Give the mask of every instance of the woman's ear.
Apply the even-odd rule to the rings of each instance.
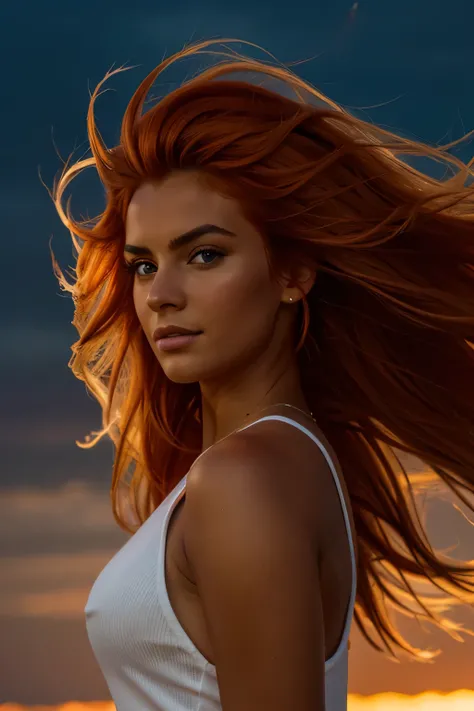
[[[304,265],[293,271],[291,275],[289,274],[282,275],[281,279],[284,286],[281,297],[281,301],[285,303],[295,303],[308,294],[314,284],[316,279],[317,271],[315,266]]]

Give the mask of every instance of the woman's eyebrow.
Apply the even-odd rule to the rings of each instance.
[[[177,250],[204,235],[209,234],[221,234],[226,236],[235,237],[235,233],[230,231],[225,228],[211,224],[203,224],[192,229],[170,240],[168,244],[168,250],[172,252]],[[128,252],[137,255],[146,255],[150,256],[153,252],[147,247],[136,246],[129,244],[124,244],[124,252]]]

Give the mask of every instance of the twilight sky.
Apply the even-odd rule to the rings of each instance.
[[[0,273],[0,452],[0,701],[25,704],[108,699],[109,695],[87,641],[83,611],[88,592],[97,574],[126,538],[113,522],[108,499],[113,449],[107,442],[91,450],[81,450],[73,443],[100,426],[100,410],[69,370],[70,345],[76,338],[70,297],[61,292],[52,271],[48,239],[63,269],[73,266],[71,239],[59,221],[39,175],[50,187],[63,159],[75,149],[77,158],[86,150],[85,117],[90,92],[112,65],[140,65],[114,78],[96,104],[99,127],[108,144],[117,140],[122,112],[138,83],[164,57],[192,40],[231,36],[256,42],[285,62],[312,59],[295,70],[331,97],[370,120],[429,142],[447,142],[474,128],[474,98],[472,90],[474,5],[472,0],[361,0],[351,13],[352,0],[292,0],[165,2],[161,0],[59,2],[55,0],[4,2],[0,10],[0,59],[3,66],[0,119],[0,219],[2,242]],[[413,628],[411,640],[422,644],[443,645],[444,653],[434,665],[394,664],[375,654],[355,632],[351,653],[350,691],[367,694],[388,690],[416,693],[427,688],[449,690],[472,686],[473,641],[460,644],[434,634],[424,638]],[[430,533],[436,546],[448,546],[460,539],[459,555],[474,557],[472,531],[446,503],[430,506]],[[76,214],[95,214],[102,208],[100,185],[92,172],[75,182],[73,207]],[[167,92],[199,68],[189,60],[166,72],[154,94]],[[472,154],[472,141],[457,153],[465,158]],[[474,626],[474,620],[463,613],[457,617]]]

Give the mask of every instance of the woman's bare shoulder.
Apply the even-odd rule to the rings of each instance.
[[[240,431],[217,443],[203,454],[187,476],[187,492],[197,488],[205,489],[208,496],[219,495],[222,486],[244,488],[252,496],[270,497],[274,502],[283,506],[303,524],[308,526],[312,535],[318,535],[318,506],[324,507],[324,488],[328,479],[327,473],[322,476],[318,474],[328,468],[325,457],[314,442],[297,428],[277,421],[267,420]]]

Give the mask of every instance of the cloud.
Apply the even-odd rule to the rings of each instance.
[[[395,693],[384,693],[367,696],[348,694],[348,711],[449,711],[466,711],[472,708],[474,701],[474,692],[461,689],[448,694],[442,694],[435,692],[427,692],[413,696]],[[114,711],[116,707],[113,702],[84,702],[72,701],[65,704],[50,706],[34,706],[35,711]],[[0,706],[0,711],[27,711],[33,708],[9,703]]]
[[[67,328],[48,329],[41,325],[36,326],[24,324],[20,325],[14,324],[8,324],[8,336],[2,340],[2,347],[0,351],[0,366],[10,365],[14,364],[17,368],[27,364],[29,368],[33,359],[35,364],[50,364],[52,358],[58,362],[67,362],[71,354],[70,347],[73,340],[77,340],[77,331],[71,334]]]
[[[109,494],[81,482],[70,482],[60,488],[50,492],[32,488],[3,492],[0,498],[0,538],[3,556],[0,560],[0,616],[23,616],[65,618],[81,617],[90,588],[100,571],[130,536],[119,528],[112,515]],[[32,544],[43,553],[30,552]],[[57,551],[58,540],[64,550]]]
[[[0,705],[0,711],[115,711],[116,708],[113,702],[106,701],[88,702],[72,701],[65,704],[50,706],[52,705],[35,705],[34,707],[21,705],[14,703],[9,703]]]
[[[70,555],[48,555],[17,558],[5,558],[1,561],[0,588],[0,617],[20,616],[25,617],[50,617],[56,619],[73,619],[84,616],[84,609],[93,581],[114,554],[114,550]]]
[[[113,516],[109,494],[84,482],[78,481],[71,481],[53,490],[43,490],[31,487],[14,490],[3,490],[0,500],[0,554],[6,558],[18,555],[22,560],[24,556],[46,553],[55,553],[72,554],[76,552],[118,547],[128,538],[128,534],[121,530]]]
[[[46,447],[64,445],[74,445],[76,441],[84,442],[86,437],[90,432],[94,428],[86,425],[82,422],[72,420],[53,421],[38,420],[39,412],[37,417],[25,426],[25,421],[14,421],[5,424],[0,435],[0,440],[6,443],[10,446]]]
[[[116,527],[116,523],[112,516],[108,495],[84,482],[78,481],[69,481],[58,489],[46,491],[38,488],[27,488],[3,491],[0,500],[0,536],[14,536],[14,530],[27,528],[29,535],[65,535],[80,533],[80,530],[92,529],[98,534]]]

